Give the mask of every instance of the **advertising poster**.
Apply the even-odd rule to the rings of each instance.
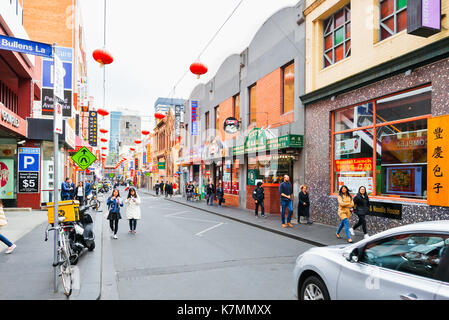
[[[360,187],[363,186],[365,187],[368,194],[373,194],[374,188],[373,177],[369,176],[364,172],[340,172],[338,178],[338,189],[344,185],[346,185],[351,193],[353,194],[357,193]]]
[[[361,152],[361,139],[362,138],[358,137],[356,138],[348,139],[340,141],[336,141],[335,144],[335,148],[336,156],[338,157],[344,155],[353,154],[357,154]]]
[[[394,194],[405,195],[422,196],[422,188],[421,184],[422,178],[422,167],[418,166],[412,166],[410,167],[387,167],[386,182],[386,193],[390,193]]]
[[[411,163],[427,163],[427,130],[420,130],[418,131],[408,132],[391,135],[382,136],[382,165],[388,164]]]
[[[0,199],[14,199],[14,188],[15,184],[14,177],[14,159],[0,159]]]

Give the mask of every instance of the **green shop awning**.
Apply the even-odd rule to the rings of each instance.
[[[302,148],[304,139],[302,135],[293,135],[291,134],[271,139],[267,139],[263,137],[258,133],[252,131],[248,136],[245,145],[238,146],[232,147],[232,155],[239,155],[251,153],[267,151],[284,149],[289,148]]]

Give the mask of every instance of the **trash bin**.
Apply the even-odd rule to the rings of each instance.
[[[63,221],[66,222],[71,222],[78,221],[79,219],[79,201],[77,200],[69,200],[65,201],[59,201],[59,205],[58,209],[59,213],[58,216],[60,217],[64,217],[67,219]],[[54,223],[54,202],[48,202],[47,205],[48,221],[49,225]]]

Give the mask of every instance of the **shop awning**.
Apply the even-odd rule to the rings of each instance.
[[[290,148],[303,148],[303,142],[304,140],[303,135],[293,135],[291,134],[275,138],[269,139],[265,139],[258,137],[253,137],[250,133],[245,144],[243,145],[232,147],[232,155],[239,155],[258,152],[263,152],[268,151],[285,149]]]

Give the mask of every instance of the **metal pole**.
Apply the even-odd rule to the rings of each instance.
[[[59,168],[59,149],[58,151],[59,138],[58,134],[53,130],[54,157],[54,226],[57,227],[59,222],[58,223],[59,204],[58,206],[59,196],[58,187],[59,179],[58,172]],[[58,233],[56,230],[54,233],[54,262],[56,266],[57,261],[58,263],[58,247]],[[56,76],[56,63],[55,59],[56,55],[56,42],[53,46],[53,81],[55,84]],[[54,269],[54,292],[56,293],[58,290],[58,282],[57,267],[55,266]],[[53,94],[54,114],[54,130],[56,127],[56,117],[57,101],[57,97]]]

